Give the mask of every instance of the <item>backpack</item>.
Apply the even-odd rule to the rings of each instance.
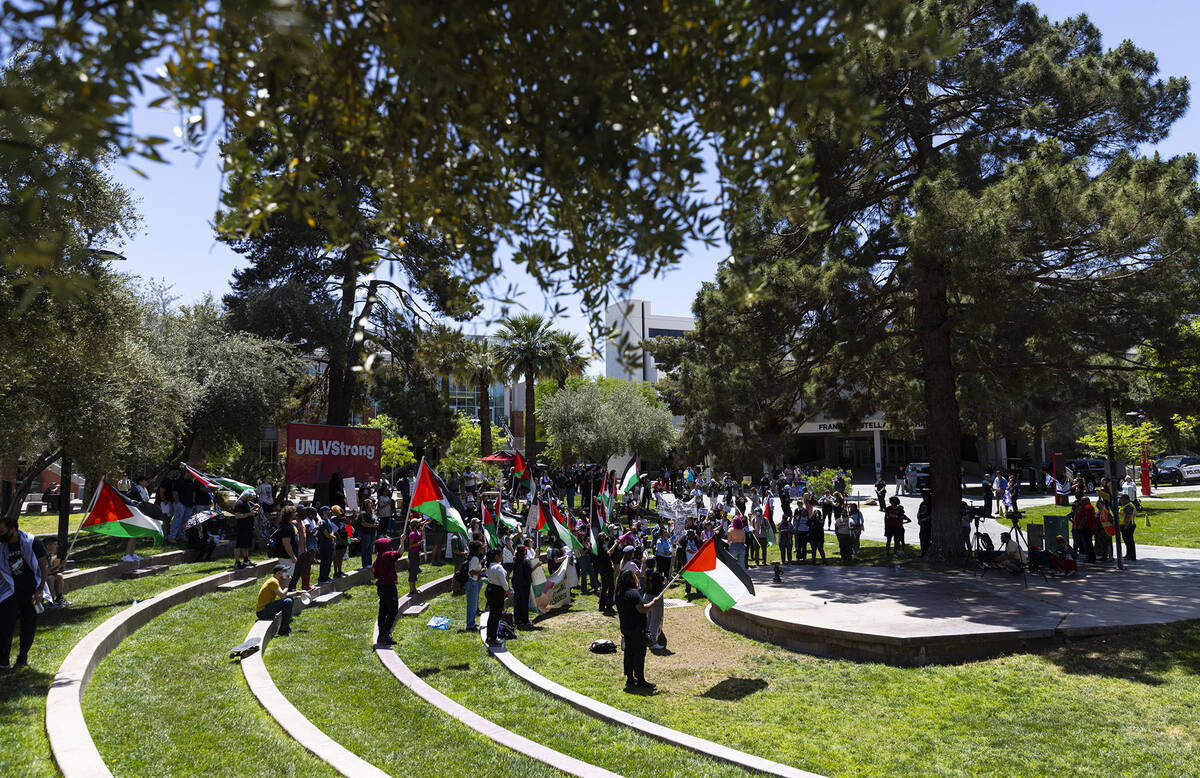
[[[603,654],[617,653],[617,646],[610,640],[604,639],[600,639],[592,642],[589,650],[594,653]]]
[[[516,638],[516,633],[514,628],[511,623],[511,615],[507,614],[503,614],[497,626],[497,638],[504,641]],[[506,620],[504,616],[510,617]]]

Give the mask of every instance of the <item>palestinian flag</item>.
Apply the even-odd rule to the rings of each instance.
[[[609,484],[609,474],[606,472],[603,478],[601,488],[598,497],[603,509],[606,522],[611,522],[612,518],[613,497],[610,493]]]
[[[519,452],[514,452],[513,468],[514,470],[513,475],[516,480],[516,485],[519,487],[523,485],[527,491],[533,492],[532,472],[524,460]]]
[[[593,555],[600,555],[602,547],[600,536],[603,531],[596,502],[593,502],[589,526],[589,533],[592,550]]]
[[[536,534],[548,526],[548,513],[542,501],[539,500],[531,503],[528,516],[526,522],[526,529]]]
[[[523,529],[520,516],[504,512],[502,506],[501,494],[497,493],[496,504],[494,517],[512,532],[519,532]]]
[[[487,540],[488,548],[499,548],[499,543],[497,527],[492,515],[488,509],[485,502],[481,499],[480,503],[482,522]]]
[[[422,458],[417,483],[410,503],[410,512],[415,511],[434,520],[451,532],[468,534],[460,511],[453,506],[440,486],[438,479]]]
[[[619,493],[626,494],[632,490],[640,481],[640,477],[638,472],[639,466],[638,457],[636,453],[627,466],[620,480]]]
[[[87,516],[80,528],[95,533],[124,538],[135,538],[146,537],[161,541],[163,536],[162,526],[167,517],[153,504],[134,500],[123,495],[107,483],[101,480]]]
[[[246,491],[255,488],[251,486],[232,479],[214,476],[199,471],[181,462],[186,471],[202,485],[211,490],[227,490],[232,491],[239,495]]]
[[[558,508],[556,503],[551,502],[550,505],[550,513],[549,517],[552,528],[565,545],[565,546],[574,550],[581,550],[583,547],[579,540],[571,531],[569,522],[563,517]]]
[[[715,535],[706,541],[680,571],[679,575],[706,596],[716,606],[724,611],[755,594],[753,584],[747,573],[741,566],[725,549],[718,546]]]

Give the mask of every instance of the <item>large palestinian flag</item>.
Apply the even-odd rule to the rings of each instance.
[[[550,520],[552,528],[565,545],[570,548],[577,550],[581,550],[583,546],[576,536],[571,532],[569,521],[564,518],[560,512],[556,503],[550,503]]]
[[[81,529],[114,537],[131,538],[147,537],[161,542],[163,535],[162,526],[167,517],[153,504],[134,500],[124,495],[102,480]]]
[[[179,463],[184,467],[189,474],[205,487],[212,490],[218,490],[223,489],[232,491],[239,495],[246,491],[255,488],[247,484],[242,483],[232,479],[210,475],[201,471],[196,470],[185,463]]]
[[[543,501],[539,500],[531,503],[529,513],[526,520],[526,530],[536,534],[548,526],[548,521],[549,513],[546,509]]]
[[[499,541],[497,527],[492,515],[489,511],[485,503],[481,498],[480,503],[482,522],[487,540],[488,547],[494,549],[499,547]]]
[[[632,490],[640,481],[638,456],[635,451],[634,456],[628,464],[619,482],[619,493],[626,494]]]
[[[414,511],[430,518],[442,525],[448,531],[463,534],[468,534],[460,511],[453,506],[440,486],[439,480],[422,458],[416,487],[412,497],[410,511]]]
[[[524,460],[519,452],[514,452],[515,456],[513,462],[513,475],[516,480],[516,487],[524,486],[527,491],[532,492],[533,490],[532,471]]]
[[[706,541],[680,571],[679,575],[702,593],[715,605],[723,611],[754,595],[754,587],[745,569],[724,549],[718,546],[714,535]]]

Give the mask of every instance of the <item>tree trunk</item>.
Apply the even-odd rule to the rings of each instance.
[[[450,406],[450,377],[449,373],[443,373],[441,376],[441,389],[443,402],[448,409]]]
[[[525,404],[525,452],[531,468],[534,464],[537,454],[535,408],[535,388],[534,377],[532,373],[526,373]]]
[[[65,555],[70,527],[71,492],[72,480],[72,463],[69,455],[64,452],[61,459],[60,470],[60,480],[61,492],[59,508],[58,535],[58,547]]]
[[[934,259],[931,267],[922,267],[923,262],[918,260],[919,275],[916,280],[916,320],[918,341],[922,357],[927,445],[930,465],[932,552],[934,558],[946,562],[961,559],[965,551],[961,527],[961,477],[959,408],[956,393],[956,375],[951,349],[949,312],[944,270]]]
[[[488,457],[492,451],[490,399],[489,395],[490,383],[480,380],[478,386],[479,398],[478,402],[480,421],[481,447],[481,457]]]
[[[352,369],[352,355],[357,353],[354,338],[354,308],[356,295],[359,261],[362,253],[357,246],[350,246],[346,253],[347,265],[341,279],[341,298],[339,302],[338,319],[341,326],[341,335],[334,338],[330,345],[328,374],[329,382],[326,424],[344,426],[349,425],[351,405],[355,392],[357,375]]]

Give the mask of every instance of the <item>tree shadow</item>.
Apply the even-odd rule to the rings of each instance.
[[[1046,653],[1046,658],[1067,674],[1082,676],[1090,675],[1136,682],[1151,686],[1167,684],[1166,676],[1173,671],[1181,671],[1191,676],[1200,676],[1200,621],[1190,621],[1166,626],[1145,628],[1133,633],[1093,637],[1075,641]]]
[[[738,678],[732,677],[723,680],[698,696],[713,699],[728,701],[738,701],[766,688],[769,684],[766,680],[759,678]]]

